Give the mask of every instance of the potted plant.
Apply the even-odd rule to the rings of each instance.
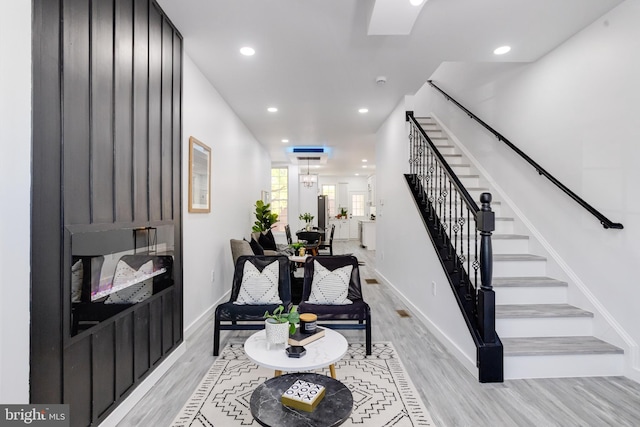
[[[269,203],[265,204],[262,200],[257,200],[255,206],[255,214],[256,220],[252,229],[253,232],[258,232],[267,231],[277,222],[278,218],[278,214],[271,212]]]
[[[297,323],[299,323],[299,314],[295,305],[288,314],[284,312],[284,306],[280,305],[270,314],[267,310],[264,315],[265,321],[266,340],[268,345],[287,344],[289,335],[295,332]]]
[[[314,216],[307,212],[308,213],[300,214],[298,219],[306,221],[305,222],[307,231],[309,231],[311,228],[311,221],[313,221],[314,217]]]
[[[289,245],[289,246],[294,249],[294,252],[297,257],[299,254],[300,248],[304,246],[305,245],[301,242],[295,242]]]

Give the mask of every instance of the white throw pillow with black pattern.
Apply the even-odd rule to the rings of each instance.
[[[311,304],[336,305],[346,305],[354,303],[347,298],[351,274],[353,266],[349,265],[330,271],[315,260],[314,261],[314,272],[309,299],[307,302]]]
[[[261,273],[251,261],[245,261],[242,280],[238,296],[234,304],[243,305],[254,305],[283,304],[279,296],[279,262],[275,261],[265,267]]]
[[[117,289],[103,302],[106,304],[133,304],[141,302],[147,299],[153,295],[153,278],[144,279],[150,276],[154,273],[153,262],[150,260],[141,266],[137,270],[122,260],[118,260],[113,280],[112,289]]]

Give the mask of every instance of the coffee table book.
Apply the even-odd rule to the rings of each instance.
[[[312,412],[317,406],[323,398],[325,394],[325,387],[321,385],[301,380],[296,380],[283,394],[281,398],[281,403],[292,408],[308,412]]]
[[[317,326],[315,334],[304,334],[300,332],[299,328],[297,328],[295,333],[289,336],[288,345],[299,346],[303,346],[323,337],[324,337],[325,333],[325,329]]]

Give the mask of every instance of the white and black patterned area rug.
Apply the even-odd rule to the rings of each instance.
[[[348,351],[343,359],[335,364],[337,379],[346,385],[352,392],[354,403],[352,414],[342,426],[362,426],[366,427],[389,426],[399,427],[406,426],[433,426],[434,424],[396,353],[391,343],[387,342],[373,343],[372,355],[366,357],[364,343],[350,343]],[[243,350],[243,344],[230,344],[225,347],[193,394],[172,423],[172,427],[194,427],[259,426],[250,413],[250,399],[255,388],[274,375],[274,371],[256,365],[248,359]],[[327,368],[313,372],[330,375]]]

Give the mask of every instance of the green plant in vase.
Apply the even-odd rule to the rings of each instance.
[[[257,200],[255,206],[255,214],[256,220],[252,229],[253,232],[258,232],[267,231],[277,222],[278,218],[278,214],[271,212],[269,203],[265,204],[262,200]]]
[[[287,313],[284,312],[284,306],[280,305],[270,314],[267,310],[263,317],[268,320],[271,319],[273,323],[289,323],[289,333],[291,334],[295,333],[296,326],[299,322],[299,314],[295,306]]]
[[[306,227],[305,227],[308,231],[311,227],[311,220],[312,222],[315,217],[312,214],[307,212],[307,213],[300,214],[299,217],[300,220],[304,220],[306,224]]]

